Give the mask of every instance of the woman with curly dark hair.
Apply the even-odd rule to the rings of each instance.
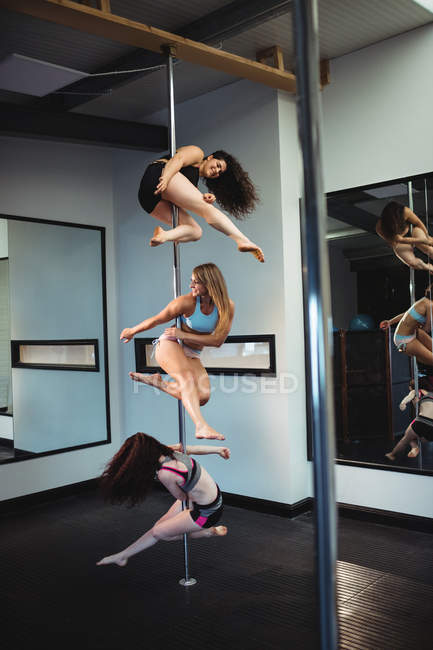
[[[425,262],[414,254],[414,246],[433,259],[433,238],[429,236],[426,226],[424,224],[413,211],[395,201],[391,201],[384,208],[376,225],[376,231],[379,236],[383,238],[392,249],[397,257],[408,266],[417,270],[422,270],[433,271],[433,265]],[[410,233],[410,227],[412,224],[412,233]]]
[[[228,460],[230,456],[229,448],[222,447],[187,446],[186,454],[182,453],[180,444],[166,446],[151,436],[140,432],[127,439],[114,457],[107,465],[100,479],[100,486],[105,498],[113,503],[126,503],[133,506],[144,500],[153,485],[155,477],[163,484],[176,500],[169,510],[145,533],[139,539],[123,550],[113,555],[105,557],[99,561],[97,565],[116,564],[124,567],[130,557],[156,544],[159,540],[170,541],[178,539],[186,533],[195,538],[227,535],[227,528],[217,524],[221,517],[223,509],[223,503],[220,489],[210,475],[200,464],[189,457],[190,454],[217,454]],[[187,499],[190,508],[182,511],[182,503]]]
[[[225,214],[212,205],[216,201],[228,212],[237,219],[241,219],[254,210],[258,197],[256,190],[247,173],[233,156],[221,150],[215,152],[205,157],[204,152],[197,145],[181,146],[173,157],[165,156],[148,165],[142,178],[138,195],[139,202],[144,210],[157,219],[168,225],[172,224],[172,203],[179,208],[178,226],[170,231],[157,226],[150,241],[150,246],[157,246],[167,241],[186,242],[200,239],[203,230],[187,211],[191,211],[205,219],[209,225],[222,232],[236,242],[239,252],[250,252],[261,262],[265,262],[262,250],[242,233]],[[199,177],[203,178],[210,192],[203,194],[197,189]]]

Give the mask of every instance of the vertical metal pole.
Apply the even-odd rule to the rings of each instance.
[[[317,0],[294,0],[294,33],[295,37],[299,135],[302,146],[304,179],[304,194],[301,221],[301,229],[305,254],[308,303],[308,322],[307,326],[310,357],[314,470],[316,532],[317,582],[319,605],[320,642],[322,650],[335,650],[337,646],[336,590],[335,585],[336,551],[336,511],[334,481],[335,436],[333,400],[333,387],[329,349],[331,343],[330,294],[329,266],[325,238],[326,211],[322,181],[320,145],[319,62]]]
[[[167,73],[169,108],[169,122],[170,156],[173,157],[176,152],[175,121],[174,85],[173,64],[173,58],[175,55],[175,48],[172,46],[168,46],[164,49],[167,56]],[[180,262],[179,246],[177,242],[173,242],[173,277],[174,299],[180,295],[181,287]],[[178,582],[184,586],[193,586],[197,581],[189,575],[189,557],[188,538],[186,533],[183,537],[185,577]],[[185,409],[180,399],[178,402],[179,441],[185,451],[186,449],[185,420]],[[175,228],[178,224],[178,208],[172,203],[172,227]],[[181,323],[180,318],[176,318],[176,327],[181,328]],[[182,504],[182,510],[188,509],[188,504],[185,500]]]
[[[409,280],[410,302],[412,306],[416,302],[415,285],[415,273],[414,269],[410,266],[409,275]],[[414,379],[414,387],[416,396],[418,397],[418,371],[417,362],[415,357],[411,357],[411,361],[412,375]],[[413,202],[412,185],[412,181],[408,181],[408,201],[409,207],[413,212]],[[417,401],[415,404],[415,411],[416,417],[418,414],[419,406]],[[413,226],[410,224],[410,234],[412,235]]]

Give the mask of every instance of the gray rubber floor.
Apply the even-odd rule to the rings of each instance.
[[[306,649],[318,647],[314,570],[314,531],[311,513],[291,519],[226,506],[223,522],[230,528],[227,538],[191,541],[191,574],[199,580],[196,586],[186,589],[177,583],[183,574],[182,543],[161,543],[132,559],[125,568],[95,566],[95,562],[103,556],[118,551],[144,532],[170,505],[171,497],[157,491],[142,505],[134,509],[105,505],[96,493],[83,493],[0,518],[1,644],[7,650],[30,648],[93,650],[223,649]],[[339,552],[338,575],[340,648],[368,650],[431,649],[433,634],[433,535],[342,518],[339,525]]]

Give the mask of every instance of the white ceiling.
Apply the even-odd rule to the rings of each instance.
[[[321,58],[334,58],[432,22],[433,14],[412,0],[319,0],[319,29]],[[91,73],[125,55],[132,53],[134,49],[115,42],[20,14],[3,10],[0,14],[0,59],[14,53],[87,73]],[[164,71],[155,71],[122,86],[113,86],[113,91],[96,97],[74,109],[76,112],[120,119],[138,120],[166,106],[166,83]],[[192,22],[232,3],[219,0],[161,0],[155,1],[111,0],[112,13],[176,33]],[[293,69],[293,43],[290,12],[245,31],[218,44],[224,50],[253,59],[257,51],[276,44],[282,46],[286,69]],[[181,62],[175,66],[176,101],[180,102],[233,82],[236,78],[214,70]],[[24,93],[24,87],[17,93],[0,92],[0,101],[32,103],[34,96]]]

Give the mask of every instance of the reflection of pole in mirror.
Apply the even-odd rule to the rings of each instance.
[[[423,438],[407,431],[422,402],[411,401],[406,411],[399,410],[399,404],[408,393],[411,379],[417,394],[425,376],[433,375],[433,362],[431,330],[433,305],[428,288],[431,282],[433,247],[429,232],[428,209],[432,199],[431,176],[422,177],[335,192],[328,195],[328,234],[334,338],[334,381],[338,458],[342,461],[403,466],[414,471],[433,470],[433,446],[428,441],[431,435],[429,429],[423,429]],[[422,399],[424,421],[429,397],[420,393],[416,399]],[[367,316],[360,320],[359,313]]]

